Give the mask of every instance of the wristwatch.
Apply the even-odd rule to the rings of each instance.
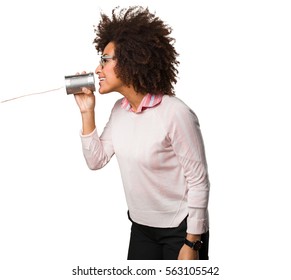
[[[197,251],[202,247],[203,242],[199,240],[198,240],[194,242],[192,242],[190,241],[185,238],[184,243],[194,250]]]

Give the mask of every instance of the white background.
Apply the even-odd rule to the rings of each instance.
[[[108,14],[116,5],[125,6],[136,4],[147,6],[171,26],[176,40],[176,48],[180,56],[179,79],[176,89],[176,95],[188,104],[199,117],[206,148],[211,184],[210,210],[211,226],[210,261],[205,264],[221,266],[221,279],[242,279],[269,276],[287,279],[290,247],[290,162],[290,77],[291,71],[290,8],[287,1],[156,1],[104,1],[90,0],[86,1],[17,0],[0,2],[1,54],[0,76],[1,82],[0,101],[29,93],[64,86],[64,76],[83,70],[94,71],[99,59],[93,44],[94,27],[98,22],[101,9]],[[126,214],[127,209],[118,167],[115,157],[104,169],[94,172],[88,169],[83,158],[79,136],[81,121],[73,96],[67,96],[64,89],[51,93],[28,97],[5,103],[0,103],[0,211],[0,279],[81,279],[71,275],[71,270],[78,265],[84,267],[94,266],[99,267],[127,265],[126,258],[130,226]],[[115,101],[120,97],[116,92],[106,96],[97,95],[96,117],[99,134],[103,129]]]

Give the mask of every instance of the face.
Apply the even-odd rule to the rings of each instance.
[[[114,68],[116,64],[116,60],[111,57],[114,57],[115,46],[114,43],[110,42],[105,48],[102,55],[104,58],[102,64],[104,65],[99,64],[95,71],[99,78],[99,87],[100,85],[99,92],[100,94],[104,94],[109,93],[114,91],[117,92],[121,92],[124,87],[124,85],[122,81],[118,78],[117,77],[114,71]]]

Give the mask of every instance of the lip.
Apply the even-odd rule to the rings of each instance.
[[[99,79],[99,83],[103,82],[106,78],[104,76],[100,76],[98,77]]]

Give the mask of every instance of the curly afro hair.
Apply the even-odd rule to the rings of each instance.
[[[175,95],[174,90],[174,85],[177,81],[176,79],[178,72],[177,67],[179,63],[177,59],[178,54],[173,46],[174,39],[169,36],[173,30],[160,19],[153,14],[149,12],[148,8],[137,6],[126,8],[120,9],[118,7],[112,10],[112,16],[111,20],[105,13],[101,13],[101,19],[99,23],[95,28],[96,37],[93,42],[99,54],[101,53],[109,42],[113,42],[115,46],[115,58],[117,61],[115,68],[116,75],[128,86],[132,85],[136,91],[144,94],[148,93],[157,94]]]

